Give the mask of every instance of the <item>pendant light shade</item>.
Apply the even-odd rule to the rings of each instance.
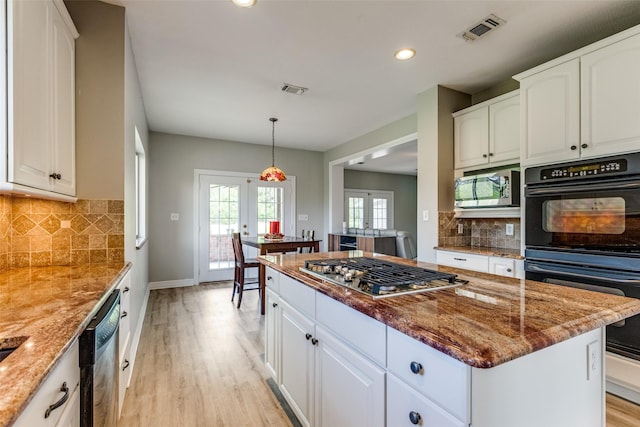
[[[272,165],[261,172],[260,180],[265,181],[277,182],[286,181],[286,176],[284,172],[279,168],[275,166],[275,122],[279,120],[276,118],[272,118],[268,119],[272,122]]]

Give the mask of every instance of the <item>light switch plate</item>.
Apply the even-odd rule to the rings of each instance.
[[[423,221],[429,221],[429,211],[427,210],[423,210]]]
[[[177,213],[171,213],[170,216],[170,220],[173,221],[178,221],[179,219],[179,214]]]
[[[595,341],[587,344],[587,380],[596,379],[600,377],[601,362],[600,347],[600,341]]]
[[[308,221],[309,217],[309,215],[305,214],[298,214],[298,220],[303,221]]]

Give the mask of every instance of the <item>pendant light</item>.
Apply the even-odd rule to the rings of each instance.
[[[286,181],[286,176],[284,172],[279,168],[275,166],[275,123],[279,120],[276,118],[268,118],[272,123],[272,165],[264,170],[263,171],[260,176],[260,180],[265,181],[277,182]]]

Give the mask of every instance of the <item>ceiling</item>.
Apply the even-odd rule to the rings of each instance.
[[[451,1],[279,0],[261,0],[252,8],[238,8],[229,0],[108,0],[125,6],[149,127],[155,131],[259,144],[271,144],[271,117],[279,117],[275,132],[276,146],[324,151],[416,112],[416,94],[438,85],[473,94],[504,81],[512,75],[636,24],[640,23],[639,1],[548,1],[526,0],[496,1],[470,0]],[[456,35],[492,13],[505,20],[507,24],[474,42],[466,42]],[[414,59],[402,63],[393,58],[393,52],[402,47],[412,47],[418,52]],[[303,96],[280,92],[283,82],[310,88]]]

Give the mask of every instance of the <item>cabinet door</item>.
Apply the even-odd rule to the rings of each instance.
[[[575,59],[533,75],[521,81],[520,91],[521,125],[521,165],[528,165],[550,163],[555,163],[565,160],[575,159],[579,157],[579,122],[580,118],[579,103],[579,59]]]
[[[74,38],[56,7],[52,3],[52,53],[53,105],[52,130],[53,145],[52,172],[59,174],[60,178],[53,180],[53,191],[69,195],[75,195],[75,42]]]
[[[280,390],[292,408],[301,424],[307,427],[311,425],[311,419],[314,409],[313,405],[315,349],[311,342],[314,332],[314,322],[281,299],[280,303],[281,311],[281,349]]]
[[[489,257],[489,272],[493,274],[510,277],[515,277],[515,261],[516,260],[502,257]]]
[[[279,298],[277,294],[267,289],[266,296],[265,321],[265,365],[268,371],[277,383],[280,383],[279,372],[280,340],[280,315]]]
[[[353,426],[383,427],[385,423],[385,371],[355,350],[336,338],[324,328],[317,326],[316,335],[318,342],[315,379],[316,385],[316,400],[314,425],[320,427]]]
[[[636,35],[581,57],[581,130],[582,156],[592,157],[639,150],[640,141],[640,35]]]
[[[489,158],[490,162],[500,162],[512,160],[516,163],[519,163],[520,151],[520,101],[519,96],[517,96],[503,100],[489,106]]]
[[[487,164],[489,161],[489,155],[488,151],[489,143],[488,114],[488,107],[482,107],[454,118],[454,161],[455,169]]]
[[[22,1],[8,0],[8,10],[8,114],[9,160],[8,181],[42,189],[49,190],[51,186],[49,175],[51,167],[51,107],[49,64],[51,24],[53,3],[46,1]]]

